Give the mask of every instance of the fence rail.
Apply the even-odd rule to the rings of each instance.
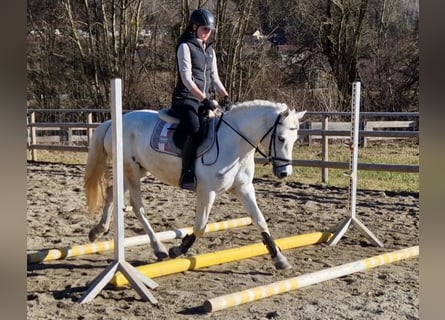
[[[27,113],[28,149],[31,153],[31,160],[37,160],[37,150],[45,150],[79,152],[87,152],[89,142],[96,127],[102,122],[111,118],[109,109],[28,109]],[[339,162],[329,161],[329,145],[331,140],[342,139],[350,139],[350,122],[343,121],[351,117],[350,112],[307,112],[299,133],[303,141],[311,143],[319,138],[321,147],[321,160],[292,160],[293,166],[317,167],[321,168],[322,180],[325,184],[328,180],[328,168],[345,169],[349,168],[349,162]],[[379,139],[419,139],[419,112],[360,112],[360,127],[359,134],[361,141],[361,146],[366,147],[369,141]],[[419,165],[393,164],[359,163],[357,169],[362,170],[404,172],[418,173]],[[257,158],[256,163],[264,163],[264,159]],[[123,110],[124,113],[131,110]]]

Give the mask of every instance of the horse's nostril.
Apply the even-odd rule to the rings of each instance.
[[[283,178],[287,176],[286,172],[282,171],[284,172],[280,172],[279,177],[282,178]]]

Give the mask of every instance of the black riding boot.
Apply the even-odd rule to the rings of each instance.
[[[197,145],[195,141],[191,137],[187,137],[187,138],[182,150],[182,168],[180,181],[179,183],[181,188],[193,191],[197,190],[196,189],[196,178],[194,172],[194,165],[196,154]]]

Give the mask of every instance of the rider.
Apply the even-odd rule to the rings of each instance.
[[[215,52],[209,40],[212,31],[215,30],[215,18],[211,11],[204,9],[197,9],[191,13],[189,24],[180,38],[176,47],[176,57],[178,72],[178,79],[172,97],[172,110],[177,114],[185,128],[188,135],[182,150],[182,168],[180,182],[181,188],[192,190],[196,190],[196,178],[194,172],[194,165],[197,147],[200,140],[200,118],[210,110],[215,110],[215,105],[209,100],[211,85],[221,98],[223,96],[223,105],[228,106],[232,104],[226,90],[219,77],[216,60]]]

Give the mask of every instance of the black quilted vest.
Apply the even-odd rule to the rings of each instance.
[[[207,45],[205,51],[195,36],[190,36],[179,42],[176,48],[176,52],[180,44],[186,43],[190,49],[192,68],[192,78],[201,91],[203,91],[208,98],[209,92],[211,85],[210,71],[211,67],[212,55],[213,50],[210,50],[211,44]],[[192,95],[190,90],[184,85],[178,72],[177,82],[173,93],[172,100],[173,102],[184,99],[191,100],[196,103],[200,101]]]

